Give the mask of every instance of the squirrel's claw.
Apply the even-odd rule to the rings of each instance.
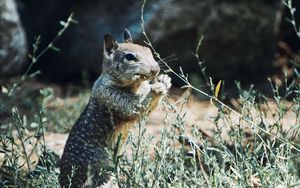
[[[171,79],[168,75],[164,74],[160,75],[159,75],[155,80],[151,87],[151,90],[155,92],[156,94],[160,94],[165,95],[170,87],[171,87]]]

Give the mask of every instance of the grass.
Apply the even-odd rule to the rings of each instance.
[[[267,98],[251,88],[244,90],[240,89],[240,95],[238,99],[241,107],[236,111],[243,116],[238,116],[221,105],[213,105],[219,111],[213,119],[215,130],[214,134],[208,138],[200,129],[201,125],[186,126],[188,118],[184,109],[189,101],[189,95],[185,93],[177,103],[171,102],[166,98],[163,103],[166,113],[163,128],[159,134],[148,136],[145,124],[146,118],[142,120],[138,126],[138,134],[131,134],[126,145],[127,150],[123,152],[121,156],[111,156],[112,167],[111,171],[115,173],[116,180],[120,187],[274,187],[279,185],[293,187],[299,186],[300,162],[299,154],[300,102],[300,86],[294,83],[293,87],[287,87],[286,95],[279,95],[275,85],[273,98]],[[54,125],[54,119],[62,124],[69,119],[73,121],[78,117],[78,113],[72,113],[83,108],[88,97],[88,93],[80,94],[70,103],[67,99],[66,105],[59,104],[47,89],[40,89],[44,100],[40,100],[40,110],[38,114],[24,115],[18,109],[17,105],[12,108],[9,123],[1,124],[1,142],[0,146],[1,158],[0,178],[3,187],[58,187],[58,178],[57,156],[47,148],[44,138],[44,134],[48,127]],[[288,118],[291,123],[289,127],[285,126]],[[245,118],[252,121],[254,125],[248,122]],[[287,102],[286,97],[293,98]],[[294,79],[299,80],[300,74]],[[49,96],[54,99],[49,100]]]
[[[286,79],[281,89],[270,81],[270,85],[274,95],[268,98],[251,87],[245,90],[237,82],[236,86],[239,91],[239,96],[236,100],[239,106],[235,109],[223,103],[220,99],[226,97],[220,90],[220,85],[214,86],[210,78],[205,76],[204,68],[200,67],[206,83],[211,90],[211,94],[205,93],[200,89],[190,84],[188,77],[182,72],[177,73],[165,64],[169,73],[174,74],[186,84],[184,88],[185,92],[179,101],[173,102],[169,98],[165,98],[162,104],[166,112],[162,131],[157,135],[147,135],[146,117],[142,117],[137,129],[137,134],[130,135],[124,151],[120,156],[112,154],[110,171],[114,173],[116,183],[121,187],[248,187],[300,187],[300,141],[299,137],[300,125],[300,88],[299,84],[300,76],[296,68],[293,79]],[[73,98],[67,98],[64,102],[56,96],[53,88],[45,87],[31,88],[26,84],[31,78],[28,70],[21,78],[9,83],[1,84],[1,92],[0,116],[6,118],[1,118],[0,153],[0,187],[59,187],[58,180],[58,156],[47,147],[45,141],[45,132],[67,132],[77,118],[87,102],[90,93],[85,90]],[[188,103],[191,90],[206,95],[217,112],[212,120],[215,132],[209,137],[201,131],[201,125],[197,124],[187,126],[188,116],[185,110]],[[48,51],[43,50],[41,55],[35,55],[40,38],[38,38],[32,57],[32,64],[36,63],[40,56]],[[143,31],[147,43],[153,50],[160,62],[164,63],[149,40],[142,24]],[[59,36],[64,32],[72,21],[72,17],[66,22],[62,22],[63,26]],[[46,48],[58,50],[54,46],[54,42]],[[202,66],[197,55],[198,62]]]
[[[223,106],[218,107],[219,112],[214,119],[217,130],[213,136],[209,139],[205,138],[199,128],[202,125],[196,125],[192,128],[184,126],[187,118],[184,111],[180,112],[178,108],[171,104],[166,104],[167,108],[172,109],[167,116],[164,128],[161,133],[159,141],[154,144],[154,154],[151,155],[149,146],[153,138],[149,137],[144,137],[145,127],[140,124],[140,136],[132,135],[129,140],[129,144],[131,147],[131,152],[124,154],[125,158],[117,162],[116,172],[117,172],[120,187],[273,187],[281,185],[285,187],[296,187],[300,186],[299,177],[299,118],[297,114],[299,113],[299,95],[295,96],[292,103],[287,106],[285,100],[278,100],[275,94],[273,99],[278,107],[271,115],[275,120],[271,122],[266,119],[266,114],[271,112],[261,108],[268,106],[270,102],[262,96],[258,100],[258,93],[250,88],[248,91],[242,91],[239,99],[242,104],[239,112],[243,117],[238,117],[231,112],[225,111]],[[288,113],[295,113],[295,124],[286,130],[282,129],[286,117]],[[245,118],[253,120],[255,126],[244,120]],[[224,139],[223,132],[227,132],[229,139]],[[297,86],[295,93],[299,93],[299,87]],[[271,133],[266,135],[265,131]],[[134,156],[129,158],[125,156]]]

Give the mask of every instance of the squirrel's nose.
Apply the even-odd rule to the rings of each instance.
[[[158,75],[160,71],[160,67],[158,66],[154,66],[152,67],[151,68],[151,75],[153,76],[157,76]]]

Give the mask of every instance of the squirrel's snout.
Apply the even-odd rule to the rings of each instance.
[[[160,71],[160,67],[158,66],[152,66],[150,71],[152,76],[154,77],[158,75]]]
[[[159,71],[160,70],[151,70],[151,76],[155,77],[156,76],[158,75]]]

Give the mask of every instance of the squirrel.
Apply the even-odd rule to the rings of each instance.
[[[171,78],[165,74],[159,74],[160,70],[159,64],[155,60],[150,48],[133,43],[131,35],[129,31],[125,28],[124,35],[124,42],[119,44],[111,34],[104,34],[104,45],[103,52],[102,73],[93,85],[90,98],[87,105],[71,130],[66,143],[60,163],[60,171],[59,182],[62,187],[83,187],[88,185],[94,187],[107,182],[110,175],[100,170],[109,164],[109,150],[115,147],[117,142],[121,142],[120,145],[125,143],[130,129],[134,127],[139,122],[139,118],[143,115],[147,115],[157,107],[162,96],[166,94],[171,85]]]

